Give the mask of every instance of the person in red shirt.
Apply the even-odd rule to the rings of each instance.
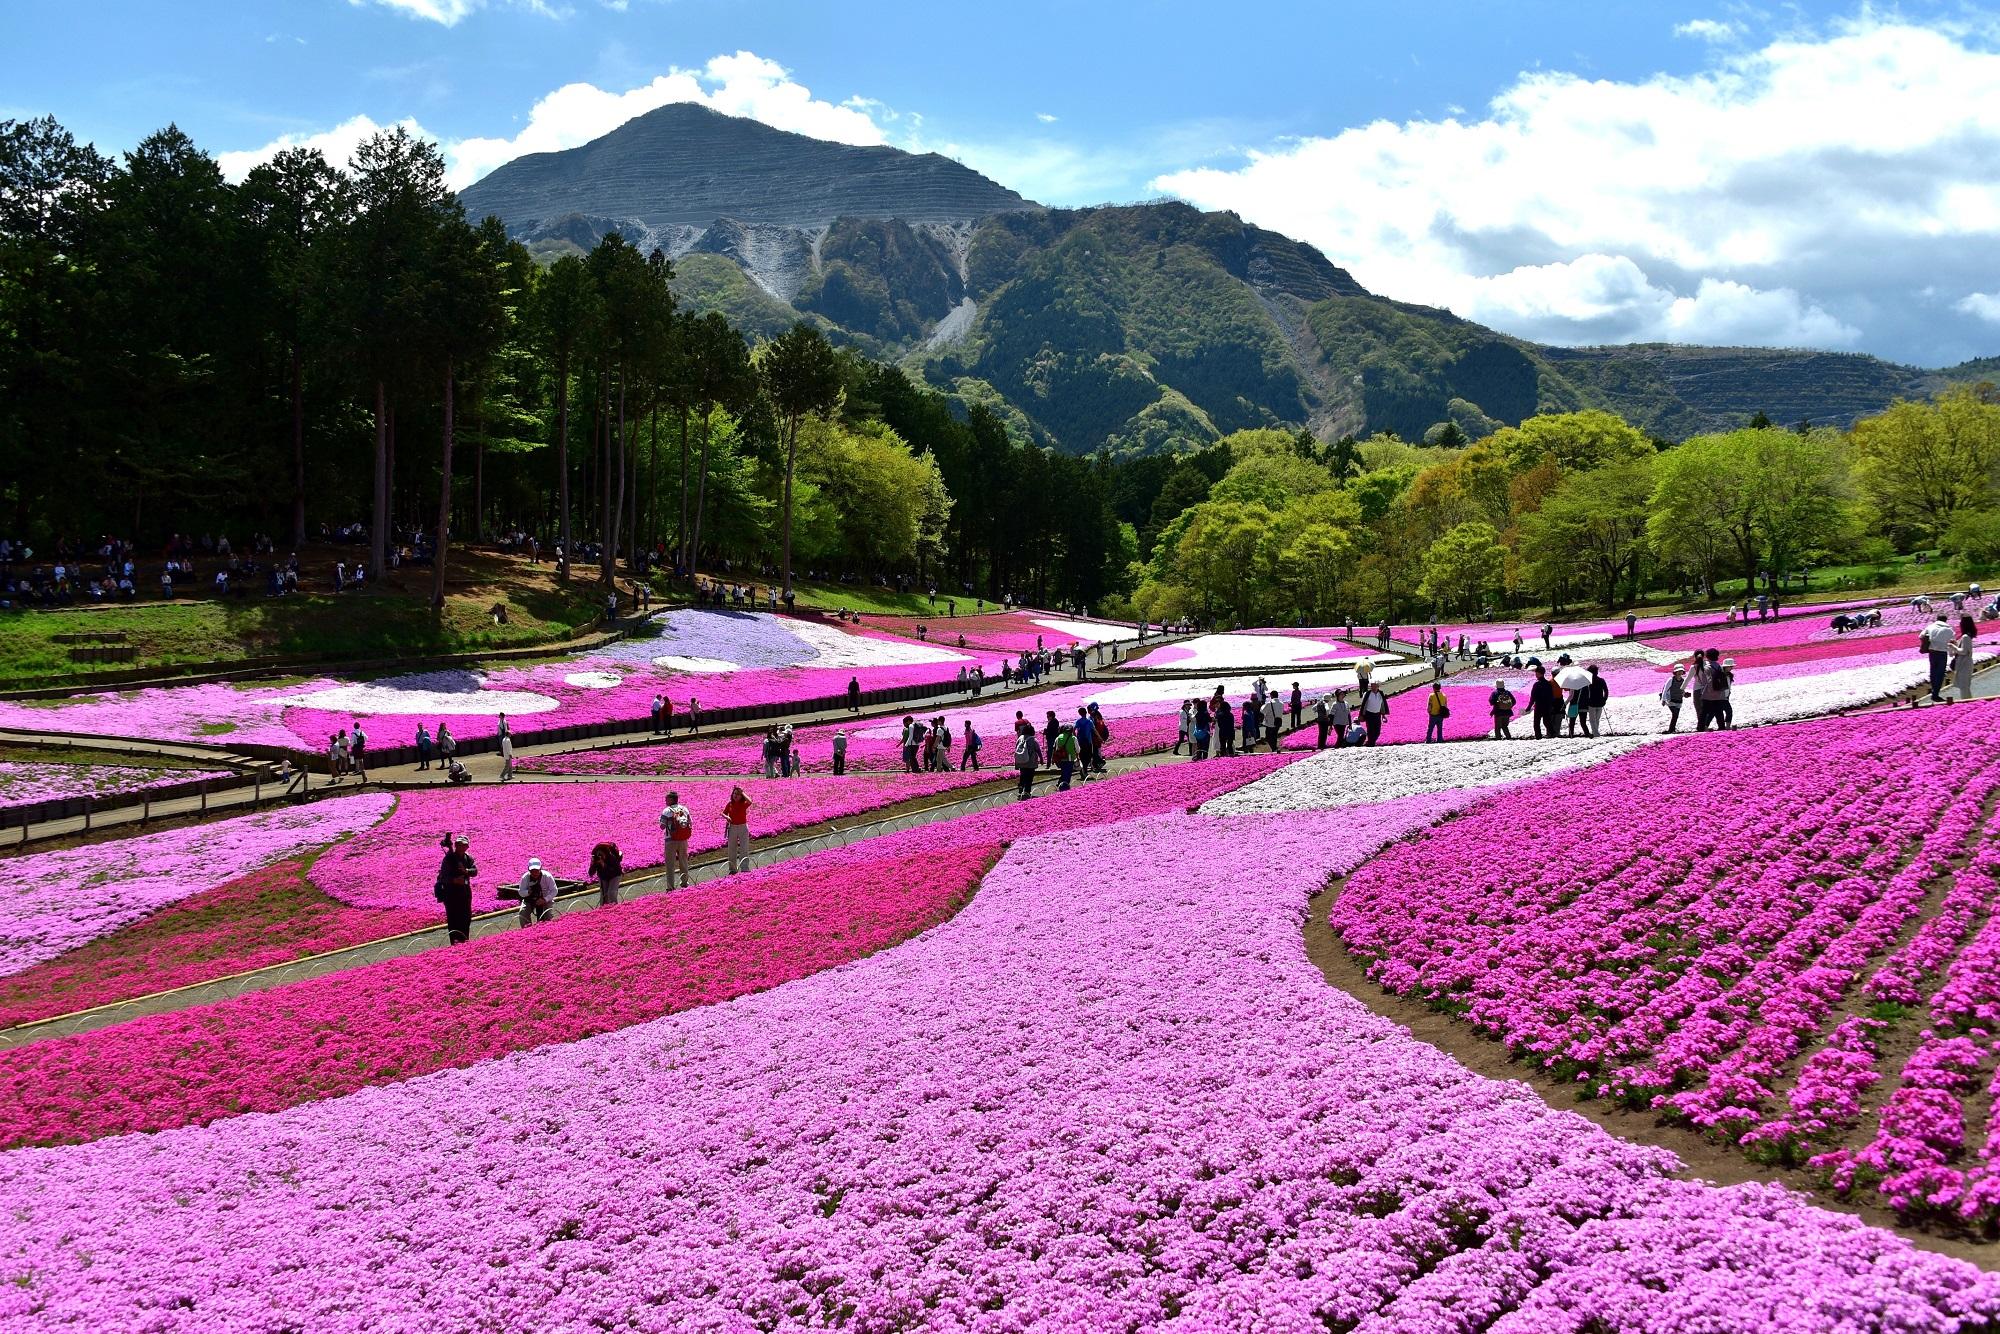
[[[747,826],[748,814],[751,803],[740,786],[733,786],[724,810],[726,825],[726,842],[730,875],[749,868],[749,838]]]

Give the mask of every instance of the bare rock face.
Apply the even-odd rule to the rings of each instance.
[[[735,261],[753,281],[776,299],[789,303],[814,276],[816,242],[825,229],[742,222],[732,218],[721,218],[705,230],[690,248],[694,252],[720,255]]]
[[[498,216],[519,236],[572,214],[658,228],[674,223],[704,228],[724,217],[739,223],[821,228],[842,217],[961,222],[1035,206],[1013,191],[948,158],[883,147],[862,147],[824,142],[690,104],[675,104],[651,111],[578,148],[515,158],[459,194],[469,217]]]

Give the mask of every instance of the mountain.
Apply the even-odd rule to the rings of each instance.
[[[1666,439],[1737,426],[1761,410],[1776,421],[1843,422],[1958,381],[1983,378],[1992,361],[1930,372],[1855,353],[1663,345],[1557,348],[1511,337],[1446,312],[1373,295],[1313,246],[1178,202],[1047,210],[948,158],[826,143],[686,104],[652,111],[579,148],[516,159],[460,194],[471,216],[496,215],[541,258],[588,248],[610,230],[675,260],[677,295],[692,307],[720,310],[752,334],[770,337],[800,318],[1000,416],[1020,435],[1073,452],[1149,452],[1195,446],[1242,427],[1305,424],[1323,437],[1389,431],[1413,440],[1447,420],[1474,436],[1538,412],[1603,407]]]

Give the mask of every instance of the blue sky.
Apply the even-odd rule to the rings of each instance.
[[[462,182],[520,151],[579,143],[659,101],[694,98],[808,133],[948,152],[1046,204],[1077,204],[1176,195],[1312,241],[1374,289],[1550,341],[1722,341],[1845,347],[1933,365],[2000,350],[2000,17],[1982,8],[1915,0],[1895,10],[1828,5],[1572,3],[1283,4],[1075,3],[819,5],[780,0],[305,0],[265,3],[114,3],[0,6],[0,117],[49,113],[109,151],[172,119],[237,172],[282,142],[315,142],[339,159],[368,128],[406,120],[443,142]]]

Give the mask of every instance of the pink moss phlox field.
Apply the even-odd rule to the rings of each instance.
[[[32,761],[0,761],[0,817],[46,802],[138,792],[199,780],[227,777],[227,771],[208,769],[165,769],[113,764],[47,763]]]
[[[2000,706],[1976,703],[1863,729],[1836,720],[1645,747],[1591,771],[1584,782],[1543,781],[1505,794],[1417,842],[1397,848],[1350,878],[1332,914],[1345,941],[1386,988],[1435,1000],[1579,1089],[1660,1111],[1785,1158],[1819,1146],[1851,1121],[1850,1101],[1875,1078],[1867,1033],[1841,1029],[1840,1057],[1814,1055],[1848,998],[1912,1005],[1935,990],[1933,1017],[1984,1035],[2000,1015],[2000,974],[1980,936],[1958,951],[1975,915],[1990,911],[1995,888],[1988,855],[1955,872],[1954,859],[1973,850],[2000,782]],[[1837,1175],[1836,1186],[1864,1186],[1880,1175],[1894,1208],[1946,1195],[1928,1158],[1888,1149]],[[1908,1071],[1884,1110],[1886,1143],[1916,1137],[1938,1154],[1939,1084],[1915,1094]],[[1797,1066],[1806,1085],[1781,1119],[1774,1087]]]
[[[1285,761],[1266,757],[1156,769],[847,845],[737,876],[443,949],[0,1053],[0,1144],[73,1142],[106,1134],[198,1124],[243,1111],[270,1110],[554,1042],[568,1041],[783,982],[874,950],[932,924],[963,899],[1006,841],[1038,834],[1082,829],[1138,814],[1185,808],[1269,773]]]
[[[431,906],[443,835],[466,833],[480,872],[475,884],[475,911],[496,908],[495,886],[520,879],[531,856],[541,858],[550,872],[566,880],[587,880],[592,847],[604,840],[619,844],[627,869],[654,867],[665,861],[659,819],[667,791],[675,789],[694,820],[691,852],[698,855],[724,846],[724,808],[732,786],[740,784],[751,801],[751,836],[761,838],[935,795],[1005,775],[952,772],[947,774],[857,774],[784,780],[692,778],[672,782],[528,783],[403,791],[391,816],[366,833],[328,851],[313,865],[312,882],[324,893],[359,908],[407,908]]]
[[[436,911],[358,909],[332,900],[306,885],[304,860],[286,860],[199,892],[85,945],[0,979],[0,1029],[203,982],[436,925]]]
[[[82,846],[16,856],[6,862],[12,887],[0,899],[0,976],[17,972],[76,948],[157,910],[280,859],[368,828],[389,812],[390,797],[369,793]]]
[[[1089,647],[1108,640],[1124,640],[1134,633],[1131,627],[1027,611],[966,613],[953,617],[945,615],[942,602],[936,614],[927,616],[862,615],[859,622],[869,629],[903,638],[916,639],[918,625],[924,627],[928,644],[971,652],[1000,652],[1015,654],[1043,649],[1056,652],[1078,646]]]
[[[2000,1281],[1771,1187],[1714,1188],[1668,1177],[1669,1154],[1626,1144],[1508,1084],[1477,1077],[1326,984],[1306,959],[1299,927],[1308,893],[1431,815],[1426,805],[1221,819],[1170,814],[1016,842],[963,913],[896,950],[741,1000],[360,1095],[159,1138],[130,1137],[0,1158],[0,1252],[19,1281],[0,1287],[0,1319],[105,1329],[660,1328],[1042,1329],[1644,1331],[1956,1330],[2000,1315]],[[1233,766],[1160,770],[1178,784]]]

